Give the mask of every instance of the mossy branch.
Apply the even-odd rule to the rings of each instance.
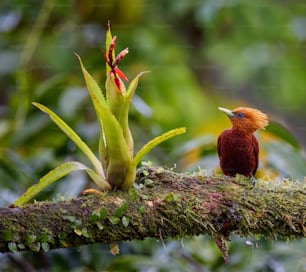
[[[306,219],[305,201],[306,197],[306,184],[302,182],[258,182],[253,189],[249,180],[241,178],[205,177],[194,175],[180,174],[160,168],[143,168],[138,171],[137,178],[137,187],[126,191],[117,191],[99,194],[84,195],[74,199],[56,202],[40,202],[27,205],[21,208],[0,208],[0,252],[14,251],[46,251],[53,248],[74,247],[96,242],[109,243],[132,240],[141,240],[148,237],[154,237],[158,239],[175,238],[194,235],[208,234],[217,240],[221,237],[226,238],[231,234],[246,236],[261,235],[269,239],[283,238],[290,239],[305,237],[306,231],[305,223]]]

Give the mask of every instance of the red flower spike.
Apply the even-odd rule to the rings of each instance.
[[[120,94],[124,93],[122,91],[121,84],[120,80],[117,75],[112,69],[110,72],[110,76],[114,82]]]
[[[128,78],[125,75],[117,66],[119,63],[128,52],[128,48],[125,49],[120,52],[115,59],[114,61],[113,58],[113,54],[116,41],[116,36],[114,36],[112,40],[107,53],[103,51],[104,58],[107,64],[111,69],[110,74],[114,81],[114,82],[118,89],[120,94],[124,93],[123,92],[121,87],[122,83],[120,80],[120,78],[127,82],[128,82]]]
[[[117,56],[115,59],[114,63],[113,64],[114,67],[117,66],[124,56],[129,52],[127,47],[126,49],[122,50]]]
[[[108,58],[104,50],[102,50],[103,54],[105,60],[108,65],[108,66],[112,67],[112,64],[110,63]]]
[[[118,67],[115,67],[114,70],[116,75],[117,75],[122,79],[127,82],[129,82],[128,78],[126,76]]]
[[[108,53],[108,59],[111,64],[112,64],[111,66],[113,66],[113,56],[113,52],[115,45],[117,37],[115,36],[114,36],[110,45]]]
[[[121,83],[118,77],[115,77],[114,79],[115,83],[119,90],[119,93],[122,94]]]

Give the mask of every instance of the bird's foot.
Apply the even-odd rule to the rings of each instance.
[[[254,189],[256,185],[256,181],[257,181],[255,177],[254,178],[253,174],[251,174],[250,177],[251,182],[253,186],[252,190],[253,189]]]

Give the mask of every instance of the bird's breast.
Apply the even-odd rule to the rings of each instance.
[[[247,176],[249,176],[255,172],[257,168],[258,162],[258,143],[254,135],[246,135],[242,133],[237,132],[230,129],[225,131],[219,136],[218,141],[218,152],[220,160],[220,165],[225,175],[233,176],[238,173]]]

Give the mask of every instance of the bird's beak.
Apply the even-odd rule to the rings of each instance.
[[[219,107],[218,108],[219,110],[223,112],[230,118],[234,117],[234,113],[230,110],[225,108]]]

